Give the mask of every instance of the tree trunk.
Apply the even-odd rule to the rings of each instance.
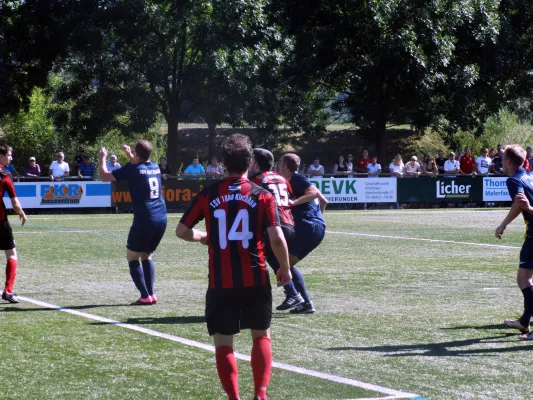
[[[209,161],[214,157],[216,156],[216,126],[217,124],[211,120],[207,120],[209,134],[208,145],[208,161]]]
[[[171,169],[173,174],[176,174],[177,170],[180,166],[178,164],[179,160],[178,137],[178,129],[179,111],[171,109],[168,116],[167,125],[167,161]]]
[[[376,149],[376,153],[378,157],[378,161],[383,167],[389,165],[391,161],[386,158],[387,140],[386,122],[385,117],[379,116],[375,123],[373,128],[375,136]]]

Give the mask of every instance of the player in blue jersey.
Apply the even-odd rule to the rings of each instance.
[[[530,332],[530,322],[533,314],[533,209],[531,206],[533,203],[533,176],[527,175],[526,171],[521,167],[526,157],[526,152],[520,145],[512,145],[505,148],[503,159],[503,170],[508,177],[507,184],[510,196],[513,201],[511,209],[501,224],[496,228],[495,233],[496,237],[500,240],[509,222],[510,223],[522,213],[526,226],[525,240],[520,253],[519,267],[517,275],[517,283],[522,292],[524,299],[524,311],[522,316],[516,320],[505,320],[506,326],[520,330],[523,334],[519,337],[524,340],[533,340],[533,332]]]
[[[154,290],[155,272],[155,267],[152,260],[152,256],[165,233],[167,222],[167,214],[166,205],[162,197],[161,188],[161,174],[158,164],[150,161],[150,157],[152,150],[152,144],[145,140],[138,140],[133,154],[129,146],[124,145],[123,149],[130,160],[125,166],[111,172],[107,170],[106,164],[107,150],[102,148],[99,154],[99,163],[101,180],[105,182],[127,180],[133,205],[134,217],[127,241],[127,260],[129,264],[131,277],[140,293],[140,298],[131,305],[148,305],[155,304],[157,300]]]
[[[280,169],[281,174],[290,184],[292,188],[294,199],[291,205],[291,209],[295,225],[295,238],[293,244],[289,250],[290,254],[290,266],[295,266],[298,262],[302,260],[321,243],[325,235],[326,225],[323,214],[328,202],[317,188],[311,184],[309,180],[303,175],[297,173],[300,165],[300,158],[295,154],[290,153],[284,155],[281,160]],[[303,298],[305,302],[298,305],[291,310],[290,313],[301,314],[314,313],[315,309],[307,291],[303,277],[299,272],[291,269],[294,285]]]

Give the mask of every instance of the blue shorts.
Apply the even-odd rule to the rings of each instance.
[[[519,268],[529,269],[533,269],[533,237],[528,236],[523,244],[522,248],[520,252],[520,259]]]
[[[148,224],[134,224],[131,226],[127,241],[127,249],[136,252],[148,253],[149,254],[154,253],[165,233],[167,225],[167,220],[155,222]]]
[[[302,220],[297,222],[295,228],[295,236],[293,248],[289,248],[289,254],[296,257],[300,260],[304,259],[306,256],[319,246],[325,236],[326,228],[325,224],[321,221]]]
[[[276,274],[280,267],[279,263],[272,250],[270,245],[270,241],[266,233],[265,244],[265,252],[268,264]],[[288,225],[283,225],[282,223],[281,227],[288,247],[289,254],[291,254],[291,249],[294,248],[294,239],[295,235],[294,226]]]

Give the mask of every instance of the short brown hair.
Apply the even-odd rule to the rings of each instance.
[[[145,140],[138,140],[135,146],[135,152],[140,160],[143,161],[148,161],[150,158],[152,151],[152,145],[149,141]]]
[[[300,162],[300,157],[297,155],[293,153],[288,153],[284,155],[283,154],[281,161],[291,172],[296,172],[299,170]]]
[[[7,155],[10,150],[12,150],[12,149],[8,144],[4,142],[0,142],[0,155]]]
[[[233,134],[226,139],[222,145],[222,150],[223,160],[228,172],[231,174],[241,174],[248,170],[253,155],[251,139],[247,136],[242,134]]]
[[[514,145],[509,145],[505,147],[504,154],[505,158],[509,160],[516,166],[521,167],[523,164],[525,160],[526,156],[526,152],[521,146],[517,144],[512,144]]]

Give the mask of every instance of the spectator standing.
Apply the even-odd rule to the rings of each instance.
[[[210,164],[207,166],[206,171],[206,175],[215,178],[223,178],[224,176],[224,168],[221,166],[216,157],[213,157]]]
[[[113,154],[113,155],[110,156],[110,161],[107,162],[106,165],[108,172],[111,172],[120,168],[121,168],[121,166],[119,162],[118,164],[117,157],[117,156]]]
[[[367,167],[372,161],[371,157],[369,159],[369,154],[367,150],[363,150],[362,156],[357,162],[355,169],[356,172],[366,173],[367,171]]]
[[[432,176],[436,176],[440,173],[439,172],[437,165],[434,158],[433,157],[429,157],[426,161],[425,165],[422,168],[422,173],[423,175]]]
[[[449,159],[445,162],[444,167],[444,173],[447,174],[459,174],[461,173],[460,166],[459,162],[455,159],[455,153],[450,151],[449,155]]]
[[[204,177],[205,175],[205,171],[203,167],[199,162],[199,160],[197,157],[192,160],[192,164],[189,165],[186,169],[183,174],[183,176],[188,178],[189,179],[196,180],[200,177]]]
[[[492,147],[490,150],[489,148],[489,155],[488,153],[489,158],[493,159],[497,153],[495,151]]]
[[[471,151],[469,147],[465,147],[465,153],[461,158],[459,162],[461,171],[465,174],[472,174],[474,171],[474,164],[477,162],[471,154]]]
[[[83,162],[83,158],[85,154],[85,150],[84,149],[80,147],[78,151],[78,154],[75,156],[73,161],[76,168],[76,170],[80,167]]]
[[[491,164],[489,168],[490,173],[497,175],[505,175],[504,171],[503,170],[503,159],[504,151],[505,150],[501,149],[498,154],[496,154],[492,160]]]
[[[161,157],[160,160],[159,167],[162,179],[164,179],[166,180],[168,175],[172,175],[172,172],[170,167],[167,163],[167,161],[166,157]]]
[[[313,164],[309,166],[307,173],[310,175],[315,176],[323,176],[324,174],[324,168],[320,163],[320,161],[318,157],[313,160]]]
[[[94,179],[94,177],[96,170],[94,163],[92,163],[91,157],[87,155],[84,155],[82,164],[78,167],[78,177],[81,178],[90,179]]]
[[[352,172],[354,171],[353,158],[352,154],[348,154],[347,159],[345,162],[346,165],[348,169],[348,171]]]
[[[380,173],[381,173],[381,165],[377,163],[377,156],[373,156],[372,158],[372,162],[371,163],[367,165],[367,171],[369,174],[376,175]]]
[[[421,170],[420,165],[416,156],[413,155],[410,161],[406,164],[405,165],[405,175],[408,176],[417,176],[420,174]]]
[[[24,171],[24,176],[27,177],[40,177],[41,173],[41,171],[40,167],[36,162],[36,158],[34,157],[30,157],[28,163],[25,168]]]
[[[458,146],[456,150],[456,159],[459,163],[463,155],[462,147],[460,146]]]
[[[346,176],[346,175],[349,171],[343,156],[339,156],[333,168],[333,173],[337,176]]]
[[[492,161],[488,156],[488,149],[486,148],[482,150],[482,154],[476,159],[476,164],[474,165],[475,173],[478,174],[482,175],[486,175],[489,173],[489,169],[492,162]]]
[[[59,152],[57,156],[57,161],[52,162],[49,168],[49,172],[50,180],[52,181],[56,180],[60,180],[69,175],[70,170],[68,164],[64,160],[64,152]]]
[[[392,176],[400,177],[404,175],[405,170],[405,166],[404,165],[400,154],[397,154],[394,158],[392,163],[389,166],[389,170]]]
[[[438,150],[438,152],[437,157],[435,161],[437,165],[439,174],[444,174],[444,165],[447,160],[444,157],[444,151],[442,150]]]

